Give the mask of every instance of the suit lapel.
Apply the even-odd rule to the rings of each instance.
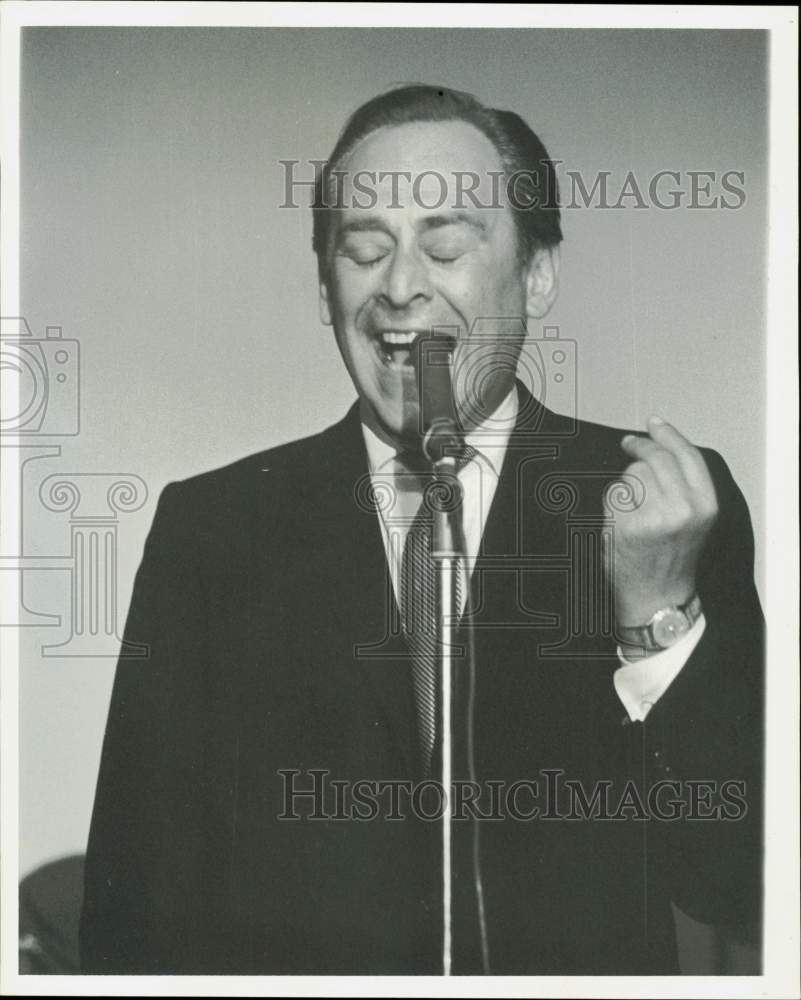
[[[317,532],[319,565],[334,574],[329,582],[333,604],[337,610],[336,631],[348,640],[355,698],[363,693],[387,728],[408,774],[414,773],[417,766],[417,739],[409,654],[400,632],[397,612],[377,511],[372,503],[367,460],[357,406],[354,406],[343,421],[332,429],[320,455],[324,482],[324,501],[321,513],[321,531]]]
[[[509,722],[509,712],[527,698],[553,705],[584,683],[583,663],[596,679],[603,677],[610,691],[610,675],[618,665],[613,643],[596,633],[598,622],[574,618],[586,612],[589,600],[598,609],[599,592],[576,591],[576,580],[595,579],[592,550],[577,548],[578,540],[596,532],[602,510],[602,489],[620,471],[589,431],[576,438],[572,422],[547,410],[519,384],[520,416],[508,448],[483,537],[479,562],[471,587],[472,600],[480,607],[476,622],[476,656],[478,667],[478,703],[489,725],[483,737],[492,742]],[[492,627],[481,629],[481,620],[492,623]]]

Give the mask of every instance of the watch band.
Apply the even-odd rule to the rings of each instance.
[[[691,629],[702,613],[701,599],[697,593],[683,605],[671,605],[657,611],[644,626],[617,626],[617,639],[625,645],[638,647],[650,651],[656,651],[669,648]]]

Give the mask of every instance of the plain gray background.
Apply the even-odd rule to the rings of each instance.
[[[695,441],[724,454],[749,503],[760,549],[763,519],[767,51],[765,32],[709,31],[27,28],[22,37],[22,297],[24,313],[37,337],[55,323],[81,344],[81,433],[62,441],[62,457],[33,463],[25,490],[25,552],[53,555],[69,551],[69,522],[38,503],[38,482],[51,473],[134,473],[146,480],[150,499],[140,511],[120,518],[120,628],[156,499],[164,484],[322,428],[340,418],[355,396],[329,330],[319,324],[309,210],[284,210],[281,159],[325,159],[346,116],[367,98],[395,83],[426,81],[468,90],[489,104],[514,109],[538,132],[552,156],[588,178],[608,169],[613,192],[631,169],[644,184],[659,170],[745,171],[746,203],[738,210],[566,210],[561,295],[549,320],[578,345],[578,415],[614,425],[642,427],[649,412],[662,413]],[[46,860],[84,849],[115,660],[42,658],[39,649],[68,635],[68,584],[65,573],[29,573],[25,589],[32,608],[65,616],[63,629],[26,629],[22,643],[20,869],[22,875]]]

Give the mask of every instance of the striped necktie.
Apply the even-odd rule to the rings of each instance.
[[[437,665],[437,646],[436,593],[437,565],[432,556],[433,510],[425,487],[422,501],[406,537],[401,564],[401,621],[404,635],[412,655],[412,675],[422,762],[424,775],[429,775],[438,726],[439,689]],[[454,476],[452,485],[454,491],[453,502],[447,505],[452,517],[462,520],[462,486]],[[459,470],[478,453],[470,445],[465,447],[457,462]],[[456,606],[461,609],[461,572],[456,579]],[[430,485],[430,476],[424,483]]]

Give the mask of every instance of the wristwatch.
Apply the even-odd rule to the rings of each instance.
[[[702,612],[700,597],[696,593],[690,601],[682,605],[671,605],[657,611],[644,626],[617,626],[617,639],[626,645],[639,647],[651,651],[663,650],[672,646],[688,632],[699,618]]]

